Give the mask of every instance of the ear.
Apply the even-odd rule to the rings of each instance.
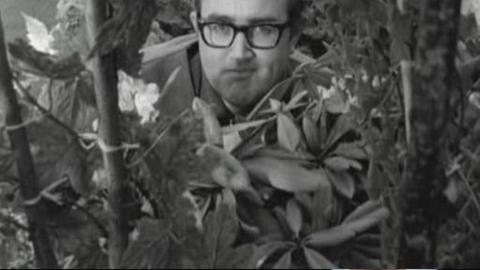
[[[190,14],[190,19],[196,33],[197,32],[198,34],[199,29],[198,31],[197,17],[197,13],[196,11],[192,11]]]

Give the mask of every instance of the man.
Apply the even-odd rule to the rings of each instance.
[[[300,15],[304,1],[292,0],[195,0],[196,11],[191,13],[191,20],[195,30],[194,34],[178,38],[163,44],[145,50],[143,76],[146,81],[157,83],[161,89],[177,66],[181,68],[174,81],[163,93],[161,100],[156,104],[162,115],[172,115],[178,113],[191,106],[194,96],[198,96],[210,103],[219,119],[224,122],[229,121],[233,115],[244,115],[277,83],[289,75],[294,63],[289,57],[301,32]]]
[[[144,50],[143,78],[148,82],[156,82],[161,89],[169,79],[170,75],[180,66],[181,70],[173,81],[167,88],[162,90],[162,96],[156,106],[160,113],[161,117],[174,116],[186,109],[191,108],[194,97],[198,96],[211,105],[221,123],[226,124],[233,120],[235,116],[243,116],[276,84],[289,76],[296,61],[290,58],[297,40],[301,32],[300,14],[304,2],[297,0],[196,0],[196,11],[191,14],[191,20],[195,30],[194,34],[178,38],[163,44]],[[281,235],[281,228],[267,209],[253,205],[247,200],[240,204],[238,210],[243,219],[259,227],[261,233]]]

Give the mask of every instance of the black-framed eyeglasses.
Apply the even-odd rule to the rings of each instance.
[[[289,26],[289,22],[281,24],[259,24],[247,26],[236,26],[230,23],[222,22],[206,22],[202,20],[198,20],[198,24],[202,39],[209,46],[215,48],[227,48],[232,45],[238,33],[241,32],[245,35],[248,43],[250,47],[258,49],[271,49],[277,46],[281,38],[284,29]]]

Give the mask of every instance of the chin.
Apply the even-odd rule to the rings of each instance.
[[[263,96],[263,92],[261,95],[257,95],[251,94],[255,92],[252,92],[246,93],[246,89],[249,89],[249,86],[244,86],[240,87],[233,87],[235,88],[230,87],[229,92],[224,92],[222,95],[225,99],[233,105],[244,107],[247,107],[253,104]]]

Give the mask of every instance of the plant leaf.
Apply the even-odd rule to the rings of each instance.
[[[326,111],[335,114],[348,112],[350,106],[348,102],[348,98],[345,92],[339,90],[335,88],[331,88],[329,96],[327,97],[324,96],[324,100]]]
[[[318,249],[337,246],[355,237],[355,231],[349,230],[345,227],[341,226],[337,226],[332,228],[324,230],[311,234],[305,238],[308,246],[312,246]]]
[[[242,139],[239,133],[237,132],[230,132],[232,133],[223,134],[223,145],[224,150],[230,153],[242,142]]]
[[[337,267],[329,260],[326,257],[314,250],[309,248],[305,248],[303,249],[305,256],[306,260],[309,266],[313,269],[336,269]]]
[[[287,105],[287,107],[292,107],[298,104],[304,97],[308,95],[308,92],[305,90],[298,92],[294,97],[293,96],[290,100]]]
[[[348,223],[356,221],[363,218],[363,217],[367,216],[376,211],[383,209],[381,201],[378,200],[374,201],[369,200],[358,207],[344,219],[343,223]]]
[[[253,258],[254,264],[256,269],[260,269],[270,257],[272,255],[277,251],[286,250],[289,246],[288,242],[278,241],[274,241],[272,242],[268,242],[259,246],[255,250]]]
[[[122,112],[131,112],[136,110],[137,114],[141,117],[140,124],[144,124],[155,121],[155,120],[158,115],[158,111],[154,108],[154,104],[156,103],[160,96],[159,90],[157,85],[153,83],[146,83],[141,79],[137,79],[130,76],[122,70],[118,70],[118,75],[119,107]]]
[[[274,86],[272,88],[255,106],[249,114],[246,119],[248,120],[252,120],[262,108],[266,107],[265,106],[266,101],[270,99],[271,98],[273,98],[280,97],[276,99],[281,99],[289,88],[291,84],[295,79],[295,77],[291,77],[278,83]]]
[[[141,117],[140,124],[150,123],[155,121],[157,116],[159,112],[153,106],[160,96],[159,90],[157,85],[153,83],[150,83],[141,88],[140,88],[138,92],[136,93],[134,101],[135,107],[139,116]]]
[[[271,120],[269,119],[261,119],[263,120],[258,120],[242,123],[222,127],[222,134],[228,134],[236,132],[240,132],[250,128],[256,127],[262,125],[267,122]]]
[[[353,177],[347,172],[337,172],[326,170],[327,174],[335,190],[345,197],[349,199],[352,199],[355,191],[355,182]]]
[[[316,153],[320,152],[321,146],[320,138],[320,134],[318,128],[312,118],[306,113],[303,117],[302,125],[304,134],[309,148],[313,153]]]
[[[331,222],[329,218],[328,211],[329,208],[332,208],[335,202],[333,200],[332,187],[328,186],[328,188],[320,189],[314,192],[313,196],[312,213],[311,211],[312,221],[312,226],[314,231],[327,228],[327,227]]]
[[[266,157],[261,157],[257,158],[254,158],[243,161],[243,164],[247,170],[254,178],[264,182],[276,188],[289,192],[313,191],[321,187],[323,188],[331,185],[328,181],[327,177],[323,171],[310,171],[303,168],[294,163]]]
[[[214,112],[212,107],[203,100],[201,98],[195,97],[193,101],[193,105],[192,106],[194,111],[202,117],[204,126],[204,133],[207,143],[214,145],[223,146],[223,138],[219,122]]]
[[[240,162],[230,154],[221,148],[209,144],[205,144],[197,150],[197,154],[209,162],[205,165],[211,169],[213,179],[215,182],[223,187],[235,190],[247,190],[250,186],[250,180],[247,172]]]
[[[22,15],[25,21],[26,25],[27,33],[27,37],[31,46],[38,50],[38,51],[54,55],[57,53],[51,46],[54,40],[54,39],[50,34],[45,24],[39,20],[22,12]]]
[[[251,259],[254,255],[254,246],[251,244],[246,244],[232,249],[228,249],[220,251],[217,261],[216,265],[217,269],[251,269],[255,267]]]
[[[285,161],[294,162],[298,164],[307,164],[311,163],[315,161],[315,157],[308,153],[300,152],[290,152],[286,150],[265,146],[255,151],[254,154],[255,157],[268,157],[276,159],[285,160]]]
[[[351,130],[355,130],[357,127],[357,116],[354,111],[350,111],[350,112],[340,115],[329,133],[327,138],[326,145],[327,147],[332,145],[335,143],[349,131]]]
[[[285,252],[277,262],[273,265],[272,269],[289,269],[291,268],[292,256],[292,251],[290,250],[286,252]]]
[[[344,267],[357,267],[363,269],[381,269],[382,267],[381,260],[378,258],[373,258],[366,255],[361,252],[360,253],[360,249],[356,249],[349,252],[344,259],[346,262],[343,263],[347,266]]]
[[[302,226],[303,220],[301,211],[295,199],[290,199],[287,204],[286,211],[286,219],[290,228],[296,237],[298,237]]]
[[[57,56],[50,55],[39,51],[22,39],[17,39],[13,42],[8,44],[9,52],[11,56],[12,69],[22,71],[49,78],[63,80],[72,79],[85,69],[79,54],[75,53],[69,55]]]
[[[354,141],[356,142],[343,143],[339,144],[336,148],[332,153],[332,155],[339,156],[351,159],[363,160],[368,159],[368,153],[366,149],[361,146],[361,142],[359,141]]]
[[[286,115],[279,112],[277,120],[277,133],[279,145],[286,150],[293,152],[295,152],[300,143],[300,132],[298,128],[292,119],[291,119]]]
[[[219,262],[218,257],[222,251],[223,253],[227,250],[232,250],[232,246],[237,235],[238,227],[238,223],[234,215],[230,210],[230,207],[224,204],[220,204],[219,207],[215,211],[208,214],[205,220],[205,248],[209,255],[207,259],[207,265],[212,269],[216,269]]]
[[[165,221],[144,218],[139,221],[138,229],[139,233],[139,237],[136,241],[131,241],[127,249],[123,255],[121,264],[122,268],[126,268],[130,269],[135,268],[163,268],[167,267],[169,252],[170,241],[167,234],[171,225]]]
[[[346,171],[351,168],[358,169],[356,170],[360,170],[362,169],[362,165],[358,162],[354,160],[338,156],[334,156],[336,157],[330,157],[325,159],[323,162],[325,166],[335,171],[342,172],[342,171]]]
[[[355,210],[343,221],[341,225],[314,233],[306,237],[306,244],[318,248],[322,248],[336,246],[345,242],[353,238],[384,219],[390,214],[387,209],[378,204],[380,202],[374,202],[368,201]]]

